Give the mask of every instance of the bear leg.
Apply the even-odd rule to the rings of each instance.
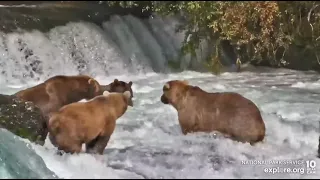
[[[74,153],[80,153],[82,148],[81,144],[79,143],[72,143],[70,144],[62,146],[59,146],[58,149],[60,152],[61,150],[67,153],[73,154]]]
[[[86,144],[86,153],[95,154],[97,153],[102,155],[104,150],[108,143],[109,142],[110,136],[106,136],[108,135],[104,136],[99,136],[92,141]]]
[[[82,144],[78,139],[74,139],[74,138],[69,136],[68,134],[62,133],[55,135],[51,135],[51,133],[49,133],[49,137],[52,143],[55,147],[58,147],[58,150],[61,151],[61,150],[67,153],[72,153],[70,154],[76,153],[80,153],[82,149]]]
[[[53,133],[49,133],[49,139],[51,143],[54,147],[57,147],[57,143],[56,139],[54,135],[51,134]]]
[[[48,133],[48,127],[46,122],[43,122],[42,124],[42,128],[40,138],[37,140],[39,144],[43,146],[47,137]]]
[[[93,147],[94,149],[94,147],[98,140],[100,136],[99,134],[96,138],[91,141],[87,143],[86,144],[86,151],[91,150]]]

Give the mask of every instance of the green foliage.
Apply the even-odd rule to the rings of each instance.
[[[151,10],[161,15],[172,15],[180,13],[186,18],[186,22],[178,29],[186,32],[184,41],[181,50],[182,54],[190,53],[194,57],[201,41],[214,42],[218,39],[229,40],[232,45],[237,49],[237,56],[243,61],[254,61],[257,63],[264,61],[268,61],[271,65],[279,67],[289,65],[293,60],[289,59],[292,46],[300,47],[307,57],[315,57],[310,61],[316,61],[320,64],[319,56],[320,46],[320,4],[316,1],[152,1],[150,5],[145,6],[143,10]],[[216,42],[216,46],[212,46],[212,55],[209,56],[209,61],[207,65],[213,70],[220,66],[218,52],[213,49],[220,45]],[[117,3],[124,7],[133,7],[144,1],[109,1],[110,5]]]
[[[138,1],[106,1],[107,5],[110,6],[119,6],[125,8],[129,8],[138,6]]]
[[[168,66],[174,70],[180,70],[180,63],[173,60],[168,60]]]

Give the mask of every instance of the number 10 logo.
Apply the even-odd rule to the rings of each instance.
[[[316,173],[316,161],[314,160],[309,160],[311,161],[307,160],[306,162],[307,166],[307,172],[308,174],[315,173]]]

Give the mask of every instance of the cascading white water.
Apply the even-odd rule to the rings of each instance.
[[[35,153],[30,145],[26,143],[21,141],[17,136],[13,136],[11,132],[0,128],[0,179],[15,178],[22,179],[26,177],[33,178],[56,178],[57,176],[51,171],[46,167],[45,163],[42,158]],[[37,171],[34,170],[37,169]]]
[[[179,21],[174,18],[164,18],[154,17],[147,20],[142,20],[130,15],[121,17],[119,16],[114,16],[108,21],[103,23],[101,27],[88,22],[71,22],[63,26],[56,27],[45,33],[35,30],[31,32],[17,32],[5,34],[1,32],[0,41],[1,82],[6,83],[13,84],[30,81],[41,81],[58,74],[72,74],[107,75],[136,74],[151,72],[169,72],[168,61],[181,61],[181,66],[188,66],[183,64],[190,63],[190,57],[186,56],[178,60],[181,44],[184,37],[183,32],[179,33],[175,33],[175,26]]]

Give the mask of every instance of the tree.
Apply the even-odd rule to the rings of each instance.
[[[297,51],[305,57],[309,57],[309,60],[304,62],[306,64],[312,64],[317,63],[317,68],[319,68],[320,62],[318,52],[320,49],[320,8],[318,2],[306,1],[290,1],[286,2],[282,1],[226,1],[153,1],[142,8],[145,10],[151,10],[161,15],[171,15],[180,14],[185,17],[186,21],[178,30],[186,30],[185,39],[181,51],[183,54],[190,53],[193,57],[201,41],[208,41],[213,50],[207,61],[208,67],[215,71],[214,66],[220,65],[219,54],[221,47],[220,40],[228,40],[234,48],[237,54],[239,62],[244,61],[252,62],[256,64],[267,63],[271,66],[280,67],[284,67],[294,63],[300,63],[289,55],[293,52]],[[142,2],[134,1],[127,1],[121,5],[127,7],[137,6]],[[126,1],[111,1],[110,4],[119,3]]]

